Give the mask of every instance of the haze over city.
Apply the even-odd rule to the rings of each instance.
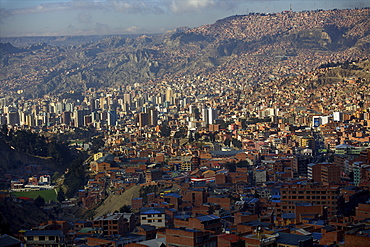
[[[87,1],[79,0],[36,0],[32,1],[18,0],[0,0],[0,37],[35,36],[93,35],[120,34],[139,34],[162,33],[182,26],[195,27],[211,23],[231,15],[247,14],[251,12],[265,13],[278,12],[289,10],[298,11],[322,9],[330,9],[361,8],[370,6],[369,0],[349,1],[338,0],[324,1],[301,1],[269,0],[264,1],[244,0],[231,1],[227,0],[185,0],[181,1],[159,0],[134,1],[108,0]]]

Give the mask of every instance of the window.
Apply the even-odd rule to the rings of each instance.
[[[44,241],[45,240],[45,236],[39,236],[39,241]]]
[[[55,240],[55,236],[49,236],[49,240],[51,241]]]
[[[142,220],[146,220],[146,216],[145,218],[143,215]]]
[[[151,221],[153,220],[148,220],[149,223],[153,222]]]
[[[158,222],[162,222],[162,219],[158,219]]]

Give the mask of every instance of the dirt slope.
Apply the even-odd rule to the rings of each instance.
[[[109,213],[116,211],[117,210],[118,212],[120,208],[125,205],[131,205],[131,199],[138,197],[139,197],[139,193],[141,186],[137,185],[127,190],[121,195],[111,195],[106,199],[102,205],[95,210],[96,213],[94,217],[98,217],[103,215]]]

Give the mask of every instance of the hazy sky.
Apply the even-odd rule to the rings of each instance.
[[[370,7],[370,0],[322,0],[318,1],[304,0],[299,1],[295,0],[288,1],[284,0],[144,0],[24,0],[0,0],[0,37],[27,36],[81,35],[98,34],[128,34],[157,33],[183,26],[193,27],[213,23],[217,20],[234,14],[247,14],[251,12],[279,12],[290,9],[291,4],[293,11],[324,9],[334,9]]]

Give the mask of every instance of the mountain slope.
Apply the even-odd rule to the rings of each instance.
[[[0,63],[3,73],[0,74],[0,80],[4,85],[0,92],[0,96],[10,92],[24,91],[18,96],[31,97],[39,97],[45,94],[58,94],[69,90],[82,91],[90,87],[99,87],[127,85],[135,83],[141,83],[177,80],[185,75],[203,75],[224,80],[235,80],[235,72],[239,75],[238,80],[248,81],[248,83],[256,83],[278,77],[298,73],[297,66],[310,70],[329,60],[345,61],[368,56],[370,47],[370,9],[356,9],[354,10],[342,10],[295,12],[270,14],[253,14],[228,17],[211,24],[192,29],[179,29],[160,35],[148,36],[144,35],[136,38],[112,37],[86,44],[61,48],[43,44],[23,48],[23,52],[9,53],[1,58]],[[275,68],[287,68],[276,73]],[[252,78],[245,78],[252,74]]]

